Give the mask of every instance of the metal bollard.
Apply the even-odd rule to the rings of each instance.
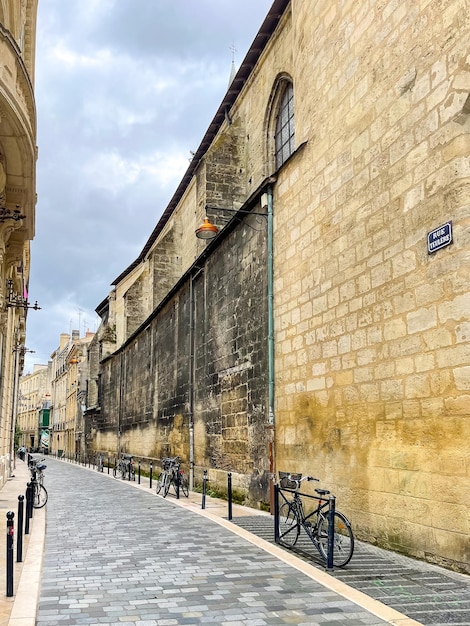
[[[140,460],[138,463],[138,483],[140,486],[141,480],[141,469]]]
[[[204,509],[205,509],[206,501],[206,494],[207,474],[207,470],[204,470],[203,475],[203,480],[202,499],[202,503],[201,508]]]
[[[26,499],[25,520],[25,528],[24,533],[25,535],[29,534],[30,519],[29,516],[29,503],[30,497],[29,493],[30,487],[28,482],[28,485],[26,489]]]
[[[23,535],[24,513],[24,496],[19,494],[18,499],[18,511],[17,534],[17,555],[16,562],[22,562],[23,552]]]
[[[329,497],[328,522],[328,532],[327,555],[327,570],[333,570],[333,559],[334,537],[334,529],[335,507],[335,496],[330,494]]]
[[[230,471],[227,476],[228,482],[227,499],[228,497],[228,520],[232,520],[232,475]]]
[[[33,516],[33,498],[34,500],[33,482],[28,482],[27,484],[26,495],[26,515],[30,520]]]
[[[279,543],[279,487],[275,482],[274,484],[274,537],[275,543]]]
[[[107,472],[109,476],[110,470],[110,466],[109,457],[109,453],[107,456]]]
[[[176,493],[176,498],[179,499],[180,495],[180,472],[179,467],[176,472],[176,483],[175,487]]]
[[[14,585],[13,576],[13,553],[14,531],[14,521],[13,523],[14,513],[10,511],[6,513],[7,519],[7,526],[6,549],[7,562],[6,565],[6,597],[13,597],[13,589]]]
[[[150,481],[149,488],[152,489],[152,485],[153,471],[153,465],[151,461],[150,463],[150,472],[149,477]]]

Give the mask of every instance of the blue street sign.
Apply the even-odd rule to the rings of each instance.
[[[427,237],[428,245],[428,252],[429,254],[433,253],[442,248],[449,245],[453,242],[452,231],[452,222],[450,221],[428,233]]]

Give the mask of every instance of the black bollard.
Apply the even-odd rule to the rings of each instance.
[[[204,470],[203,475],[203,480],[202,499],[202,503],[201,508],[204,509],[205,509],[206,501],[206,494],[207,474],[207,470]]]
[[[275,543],[279,543],[279,487],[274,481],[274,537]]]
[[[228,497],[228,520],[232,520],[232,475],[230,471],[227,476],[228,482],[227,499]]]
[[[175,487],[176,493],[176,498],[179,499],[180,495],[180,472],[179,467],[176,472],[176,483]]]
[[[26,498],[25,519],[25,526],[24,533],[25,535],[29,534],[30,519],[29,516],[29,498],[30,500],[29,491],[30,489],[29,482],[26,491]]]
[[[17,562],[22,562],[23,550],[23,534],[24,512],[24,496],[19,494],[18,499],[18,510],[17,533]]]
[[[33,491],[34,487],[33,482],[29,482],[28,484],[27,482],[26,497],[26,515],[30,520],[33,516],[33,505],[34,493]]]
[[[333,564],[334,535],[334,529],[335,507],[335,496],[331,494],[329,496],[328,521],[328,532],[327,555],[327,570],[333,570],[334,565]]]
[[[110,470],[110,466],[109,457],[109,453],[107,456],[107,472],[109,476]]]
[[[138,483],[140,486],[141,480],[141,469],[140,460],[138,463]]]
[[[149,488],[152,489],[153,470],[153,465],[151,461],[150,464],[150,470],[149,479],[150,481]]]
[[[13,523],[14,513],[10,511],[6,513],[7,519],[7,527],[6,550],[7,561],[6,566],[6,597],[13,597],[13,589],[14,585],[13,576],[13,554],[14,532],[14,521]]]

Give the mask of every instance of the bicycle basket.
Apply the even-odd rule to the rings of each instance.
[[[280,487],[286,489],[296,489],[297,485],[296,481],[300,480],[302,477],[302,473],[297,473],[283,472],[279,471]]]

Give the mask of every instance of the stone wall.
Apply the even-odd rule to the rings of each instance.
[[[469,118],[465,106],[470,90],[469,40],[470,20],[464,2],[450,1],[311,3],[294,2],[293,20],[298,51],[294,71],[297,141],[308,140],[307,146],[280,174],[275,194],[276,238],[284,224],[290,223],[289,239],[277,246],[275,259],[277,462],[278,470],[296,470],[316,475],[338,495],[337,506],[351,517],[357,536],[393,549],[469,570],[469,532],[470,459],[467,445],[470,435],[470,298],[468,289],[470,230]],[[450,220],[453,224],[454,244],[430,255],[427,250],[427,233]]]
[[[470,434],[470,304],[468,284],[470,235],[469,100],[470,87],[469,14],[463,0],[371,0],[312,3],[293,0],[253,70],[188,186],[188,191],[172,216],[182,228],[182,273],[194,266],[150,317],[147,329],[103,364],[102,393],[106,422],[96,441],[114,442],[121,401],[123,422],[122,441],[124,448],[158,458],[165,454],[179,454],[188,462],[190,424],[194,423],[195,474],[205,469],[222,485],[229,470],[254,501],[267,501],[267,451],[266,232],[252,217],[244,218],[260,231],[241,225],[206,251],[191,235],[205,203],[235,208],[258,191],[265,177],[274,175],[275,445],[276,470],[314,474],[337,495],[337,506],[350,517],[358,538],[468,571],[469,558]],[[294,86],[296,146],[301,147],[277,173],[271,161],[276,81],[290,75]],[[451,220],[455,237],[451,246],[428,255],[427,233]],[[120,400],[118,369],[122,351],[126,385]]]
[[[234,485],[244,490],[252,502],[268,501],[268,483],[269,459],[266,434],[267,410],[267,374],[266,351],[267,337],[266,298],[266,226],[255,222],[255,228],[241,224],[222,243],[195,277],[188,276],[170,300],[162,304],[146,327],[120,351],[102,363],[101,386],[102,409],[94,438],[94,448],[114,454],[116,449],[158,462],[164,456],[181,455],[187,470],[190,457],[189,424],[194,422],[194,455],[196,480],[200,480],[205,468],[213,479],[220,478],[219,470],[233,472]]]

